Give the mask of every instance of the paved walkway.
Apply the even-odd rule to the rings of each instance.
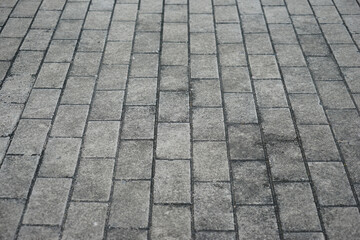
[[[182,0],[0,0],[0,19],[0,239],[132,239],[214,239],[218,240],[239,239],[360,239],[359,199],[360,195],[360,5],[356,0]]]

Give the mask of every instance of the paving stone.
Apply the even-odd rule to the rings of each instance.
[[[280,218],[282,222],[283,228],[286,231],[317,231],[321,230],[319,218],[310,186],[308,183],[280,183],[275,185],[275,190],[277,195],[280,212]]]
[[[324,163],[317,162],[309,163],[310,172],[313,180],[319,201],[320,205],[356,205],[350,185],[345,172],[343,164],[340,162],[322,162]]]
[[[42,58],[44,53],[41,51],[20,51],[15,60],[10,71],[11,74],[20,74],[25,73],[33,75],[35,75],[37,72],[41,63]]]
[[[264,135],[265,140],[268,142],[278,141],[295,140],[296,138],[295,130],[289,109],[285,108],[272,108],[268,109],[260,109],[262,124]]]
[[[324,33],[325,37],[329,43],[329,44],[340,43],[347,43],[351,44],[353,43],[349,33],[346,28],[343,24],[322,24],[321,27]]]
[[[83,30],[79,44],[78,49],[78,51],[101,51],[104,49],[106,34],[107,34],[106,31],[99,31],[87,30]]]
[[[55,28],[60,17],[61,12],[59,11],[46,11],[40,10],[36,15],[36,16],[33,23],[32,24],[32,28],[45,29],[55,29]]]
[[[21,114],[23,110],[23,106],[22,105],[14,104],[1,103],[0,106],[0,135],[3,136],[7,136],[13,133],[18,122]]]
[[[278,60],[280,66],[306,66],[306,63],[299,45],[275,45],[275,48]]]
[[[251,84],[250,80],[249,71],[247,67],[223,67],[222,70],[221,74],[223,87],[224,88],[224,92],[251,92]]]
[[[153,145],[152,141],[138,140],[140,141],[121,141],[119,148],[119,155],[117,160],[117,164],[115,178],[118,179],[151,179],[152,164],[153,158]]]
[[[86,120],[88,115],[89,107],[80,105],[60,105],[57,113],[51,133],[51,136],[64,137],[82,137],[85,126]]]
[[[245,14],[243,15],[250,14],[260,14],[264,13],[262,11],[261,4],[259,0],[254,1],[252,0],[246,0],[242,1],[239,1],[238,3],[240,14]]]
[[[4,60],[4,61],[13,59],[20,45],[21,41],[21,39],[15,38],[0,38],[0,49],[1,47],[0,56],[0,60]]]
[[[103,30],[107,30],[109,27],[111,12],[90,11],[89,11],[86,18],[84,26],[84,29]],[[110,35],[109,33],[109,40],[112,38],[114,33],[112,31]],[[113,24],[116,25],[116,24],[117,23]]]
[[[91,2],[90,9],[92,11],[111,11],[115,2],[114,0],[95,0]]]
[[[108,232],[107,239],[112,240],[146,240],[148,235],[147,230],[135,229],[116,228],[112,228],[108,230]]]
[[[12,10],[12,8],[0,8],[0,26],[3,26],[4,24],[8,18]]]
[[[347,110],[329,110],[327,111],[330,123],[331,123],[334,133],[336,138],[339,142],[358,143],[359,138],[358,137],[360,133],[360,128],[358,127],[360,123],[360,118],[355,109],[349,109]]]
[[[328,48],[324,38],[320,35],[303,35],[299,36],[300,43],[303,49],[305,55],[316,55],[320,56],[329,55],[330,52]]]
[[[341,23],[342,21],[335,7],[336,6],[313,6],[313,9],[317,18],[320,24],[321,23]]]
[[[241,15],[242,25],[245,34],[246,33],[263,33],[268,32],[263,15]]]
[[[95,82],[95,78],[93,77],[69,77],[69,78],[65,87],[65,88],[61,101],[62,104],[90,104],[94,88]]]
[[[138,32],[135,36],[134,52],[142,53],[151,52],[155,53],[159,52],[160,42],[160,32]]]
[[[109,41],[132,41],[134,33],[135,23],[133,22],[112,22],[109,33],[108,38]]]
[[[42,162],[39,173],[39,177],[73,177],[77,163],[81,145],[81,139],[69,138],[50,138],[47,145]]]
[[[333,208],[323,208],[322,211],[323,219],[327,235],[331,238],[334,239],[338,238],[355,239],[359,236],[360,232],[360,228],[359,230],[358,225],[360,219],[358,211],[358,208],[354,207],[335,207]]]
[[[355,142],[354,144],[350,143],[341,143],[340,141],[340,147],[343,157],[344,161],[346,164],[348,171],[353,182],[360,182],[360,173],[359,168],[360,170],[360,164],[358,160],[360,155],[360,151],[359,147]],[[360,192],[360,191],[358,191],[358,196]]]
[[[236,204],[272,204],[273,201],[272,198],[269,180],[268,177],[265,162],[255,161],[250,161],[242,162],[232,162],[233,179],[234,185],[233,190]]]
[[[0,137],[0,164],[2,164],[4,156],[5,156],[6,151],[9,144],[10,138],[8,137]]]
[[[258,237],[260,239],[279,239],[274,208],[271,206],[238,206],[236,212],[237,218],[237,222],[239,226],[238,233],[239,231],[239,239],[248,239],[254,236]]]
[[[155,105],[156,103],[157,78],[131,78],[129,81],[128,85],[127,94],[126,104],[129,105]]]
[[[216,45],[215,34],[213,33],[191,33],[190,36],[190,50],[191,54],[215,54],[216,52]]]
[[[79,239],[83,238],[90,239],[98,239],[103,237],[103,233],[105,224],[107,208],[107,203],[83,203],[71,202],[69,209],[69,213],[66,220],[63,234],[63,238],[68,239]]]
[[[190,159],[190,127],[188,123],[159,123],[158,125],[157,140],[156,157],[162,159]]]
[[[221,107],[222,103],[221,97],[220,82],[216,80],[215,81],[209,80],[201,80],[197,81],[193,81],[191,85],[192,95],[192,104],[193,106],[214,107]]]
[[[187,67],[183,66],[162,66],[160,70],[160,90],[174,90],[179,91],[184,90],[188,90],[188,83],[189,79],[188,75],[188,71]]]
[[[164,18],[164,22],[187,22],[187,6],[185,5],[165,5],[165,8],[164,13],[165,11]]]
[[[114,167],[114,159],[81,159],[79,168],[74,186],[74,190],[72,196],[72,200],[89,201],[107,201],[109,200],[112,182],[113,171]]]
[[[103,65],[100,72],[99,77],[97,81],[97,90],[114,90],[125,89],[125,86],[128,74],[128,66],[124,65]]]
[[[138,8],[136,4],[116,4],[114,10],[114,12],[112,20],[115,21],[135,21],[137,16],[137,12]]]
[[[218,68],[217,64],[216,57],[215,55],[193,55],[189,58],[191,58],[191,78],[218,78]]]
[[[253,79],[265,79],[280,78],[280,74],[278,68],[275,57],[274,56],[266,55],[250,55],[249,58],[252,75]]]
[[[188,108],[189,103],[188,94],[183,92],[161,92],[160,94],[159,113],[159,121],[168,122],[184,122],[189,121],[189,106]]]
[[[165,65],[184,65],[184,66],[188,65],[188,48],[187,44],[179,43],[163,43],[162,46],[163,46],[162,50],[161,59],[161,63]]]
[[[45,10],[62,10],[64,5],[66,1],[64,0],[55,1],[53,0],[44,0],[41,5],[40,8],[40,9]]]
[[[359,33],[359,25],[357,24],[359,19],[359,17],[358,15],[354,15],[348,16],[344,15],[342,16],[344,20],[344,21],[350,32],[351,33]]]
[[[21,226],[18,237],[18,239],[22,240],[41,239],[55,240],[59,238],[60,231],[59,227],[47,226]]]
[[[225,131],[223,114],[223,110],[220,108],[198,108],[193,110],[193,139],[198,140],[225,140]]]
[[[68,39],[78,39],[81,29],[83,22],[83,20],[60,20],[58,24],[57,28],[53,37],[55,38],[53,39],[63,39],[61,40]]]
[[[299,15],[297,16],[291,16],[296,32],[299,34],[299,37],[303,37],[300,34],[321,34],[321,31],[315,17],[311,15]]]
[[[160,31],[161,27],[161,14],[149,14],[139,13],[137,23],[137,31]]]
[[[187,34],[188,32],[188,28],[186,23],[164,23],[163,30],[163,37],[162,35],[163,41],[170,42],[187,42],[188,38]]]
[[[124,124],[122,132],[122,139],[153,139],[154,137],[155,110],[154,106],[138,106],[136,107],[126,107],[125,111]]]
[[[59,98],[60,96],[60,90],[54,89],[33,89],[30,95],[22,116],[24,118],[52,118]]]
[[[353,108],[355,107],[353,102],[343,81],[318,81],[316,84],[318,88],[320,96],[323,102],[324,107],[329,108]]]
[[[2,84],[5,77],[9,68],[10,68],[10,62],[3,61],[5,62],[0,62],[0,84]]]
[[[72,60],[76,44],[76,40],[52,40],[45,58],[45,62],[71,62]]]
[[[149,0],[145,0],[141,2],[140,7],[140,11],[143,12],[158,13],[162,12],[163,5],[162,1],[155,1]]]
[[[272,41],[276,44],[297,44],[298,42],[293,28],[294,27],[289,24],[272,24],[268,26],[270,27],[269,28]]]
[[[251,34],[246,34],[245,37],[248,54],[273,54],[273,50],[268,33],[253,33]]]
[[[300,240],[304,239],[319,240],[324,240],[325,238],[323,233],[319,232],[300,232],[298,233],[284,233],[284,239],[287,240]]]
[[[259,125],[235,125],[233,126],[229,126],[228,128],[229,142],[229,146],[230,156],[232,160],[239,159],[245,160],[248,159],[263,159],[264,157],[263,149],[261,139]]]
[[[38,157],[32,156],[8,156],[4,159],[2,167],[0,171],[0,197],[7,198],[21,198],[25,199],[27,197],[31,182],[32,182],[39,159]]]
[[[360,68],[341,68],[341,70],[344,75],[344,77],[352,93],[353,92],[360,92],[360,81],[358,80],[360,75]]]
[[[227,148],[225,142],[193,142],[193,177],[195,181],[229,181],[229,169],[227,155]],[[216,172],[212,171],[217,168]]]
[[[326,124],[327,122],[326,117],[322,108],[319,98],[314,94],[291,94],[289,97],[296,119],[297,123],[302,124]]]
[[[235,5],[232,5],[228,6],[215,6],[214,8],[215,22],[218,23],[224,23],[239,22],[239,18],[236,6]]]
[[[158,76],[158,54],[134,54],[132,63],[130,71],[131,72],[130,76],[133,77],[154,77],[154,78]]]
[[[6,24],[2,30],[1,33],[1,37],[17,37],[21,38],[25,36],[30,25],[32,20],[31,18],[9,18]]]
[[[40,154],[43,148],[50,126],[50,120],[38,120],[24,119],[20,121],[12,141],[8,150],[8,154]]]
[[[316,93],[316,92],[310,73],[308,69],[304,67],[281,67],[281,69],[283,77],[288,93]]]
[[[305,0],[299,0],[301,1],[295,0],[286,0],[287,7],[289,12],[292,15],[299,14],[313,14],[312,10],[310,7],[309,3]]]
[[[222,44],[227,43],[240,43],[243,41],[241,33],[241,29],[240,29],[238,24],[221,24],[217,23],[216,26],[216,31],[217,39],[218,43]]]
[[[106,64],[112,64],[110,65],[119,64],[129,64],[130,60],[131,50],[131,43],[129,42],[108,42],[106,46],[103,63]]]
[[[0,208],[1,212],[0,219],[0,237],[4,239],[13,239],[15,236],[17,228],[21,219],[22,214],[25,204],[25,202],[20,200],[14,199],[1,199],[0,202]]]
[[[234,230],[234,216],[233,209],[231,204],[231,200],[230,185],[227,183],[195,183],[194,188],[194,214],[195,230]]]
[[[273,142],[267,144],[267,148],[269,156],[268,155],[269,159],[273,180],[278,181],[304,181],[308,179],[306,171],[301,152],[299,147],[296,143],[292,142]]]
[[[221,67],[222,66],[243,66],[247,65],[244,47],[240,44],[221,44],[219,45],[218,46],[218,53]]]
[[[360,67],[360,54],[357,47],[353,45],[331,45],[331,48],[336,59],[340,67],[346,66],[347,67]]]
[[[87,2],[70,2],[66,4],[61,17],[63,19],[84,19],[87,12],[88,7],[89,3]]]
[[[28,97],[32,87],[35,81],[35,78],[30,75],[9,75],[11,76],[5,78],[4,82],[0,91],[0,98],[3,103],[5,103],[5,105],[15,103],[25,103]],[[20,104],[19,107],[21,106]]]
[[[60,225],[62,221],[70,188],[71,184],[71,179],[59,178],[48,179],[46,178],[37,178],[24,216],[23,223],[28,224],[43,224]]]
[[[122,110],[124,95],[124,91],[96,91],[94,99],[90,113],[90,120],[120,120],[121,118]]]
[[[290,23],[290,19],[286,8],[285,6],[266,6],[268,7],[264,7],[264,11],[267,23]]]
[[[13,17],[22,18],[29,17],[29,18],[34,16],[40,4],[40,2],[32,1],[21,1],[17,3],[10,16]]]
[[[190,21],[189,19],[190,25],[190,32],[214,32],[213,16],[209,14],[190,14]]]
[[[155,164],[154,191],[154,202],[159,203],[191,203],[190,167],[190,162],[186,160],[174,160],[170,161],[166,160],[157,160]],[[153,221],[156,222],[156,220]]]
[[[212,13],[212,4],[210,0],[198,0],[200,1],[189,2],[189,9],[190,13]]]
[[[67,63],[43,63],[43,64],[36,80],[34,87],[43,88],[62,88],[69,68],[69,64]]]
[[[120,126],[120,122],[114,121],[89,121],[88,124],[84,142],[83,153],[82,157],[115,157],[119,130]]]
[[[279,80],[258,80],[260,81],[255,81],[255,91],[257,95],[257,99],[259,107],[287,107],[288,105],[283,87],[282,82]]]
[[[330,130],[329,126],[325,125],[305,125],[303,126],[298,126],[305,153],[307,160],[312,161],[319,161],[339,160],[339,154],[336,147],[335,143]]]
[[[196,239],[199,240],[234,240],[236,239],[235,234],[234,232],[197,232],[196,235]]]
[[[148,226],[149,213],[150,193],[150,181],[132,181],[128,182],[124,181],[116,181],[114,184],[113,201],[111,207],[110,214],[109,225],[113,227],[132,228],[147,228]]]
[[[236,123],[256,123],[258,122],[257,117],[255,106],[254,98],[253,94],[249,93],[250,94],[225,93],[224,96],[225,105],[226,119],[227,122]]]
[[[154,206],[153,213],[152,218],[153,216],[153,223],[150,235],[152,239],[191,239],[191,213],[189,207],[164,206],[163,206],[157,205],[159,206]]]
[[[97,75],[99,66],[101,61],[101,53],[91,52],[77,52],[74,59],[70,74],[73,75],[92,76]]]

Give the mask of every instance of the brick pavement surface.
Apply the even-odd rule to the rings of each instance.
[[[356,0],[0,0],[0,239],[132,239],[214,239],[218,240],[243,239],[344,239],[351,240],[360,239],[360,51],[360,2]]]

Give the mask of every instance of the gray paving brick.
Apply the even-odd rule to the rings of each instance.
[[[263,130],[265,139],[268,142],[278,141],[295,140],[296,138],[295,130],[289,109],[285,108],[272,108],[268,109],[260,109]]]
[[[360,129],[359,126],[360,122],[360,118],[357,113],[358,112],[354,109],[348,110],[329,110],[327,111],[329,119],[335,134],[336,139],[340,142],[350,142],[348,143],[354,142],[354,143],[358,142],[358,137],[360,133]]]
[[[71,177],[74,175],[75,169],[77,163],[80,150],[81,143],[81,139],[69,138],[50,138],[47,145],[39,172],[39,176],[44,177]]]
[[[184,90],[188,90],[188,80],[189,82],[188,75],[188,71],[187,67],[183,66],[162,66],[160,70],[160,89],[163,90],[175,90],[179,91]]]
[[[269,27],[271,37],[272,41],[276,44],[282,44],[280,43],[287,44],[297,44],[297,40],[293,27],[289,24],[270,24]]]
[[[0,137],[0,164],[2,164],[4,156],[5,156],[6,151],[9,144],[10,138],[8,137]]]
[[[313,9],[317,18],[320,24],[321,23],[341,23],[342,21],[335,7],[333,6],[313,6]]]
[[[187,93],[185,92],[162,92],[160,93],[159,104],[159,121],[168,122],[185,122],[189,121],[189,97]]]
[[[191,58],[191,77],[194,78],[218,78],[218,68],[217,64],[216,57],[215,55],[193,55],[189,58]]]
[[[5,78],[7,72],[10,67],[10,62],[2,61],[4,62],[0,62],[0,84],[2,83],[4,78]]]
[[[42,150],[50,125],[50,120],[37,120],[25,119],[20,121],[8,151],[8,154],[40,154]]]
[[[82,25],[83,24],[83,20],[60,20],[58,24],[57,28],[54,35],[54,39],[77,39],[79,36]]]
[[[258,237],[260,239],[279,239],[274,208],[271,206],[238,206],[236,212],[237,218],[237,222],[239,226],[238,233],[239,231],[239,239],[248,239],[254,236]]]
[[[33,89],[30,95],[22,116],[24,118],[52,118],[59,98],[60,96],[60,90],[54,89]]]
[[[176,239],[180,239],[184,240],[187,239],[191,239],[191,218],[190,207],[162,206],[154,206],[153,211],[153,224],[150,235],[152,239],[172,239],[170,238]]]
[[[326,208],[322,209],[323,218],[325,227],[328,237],[334,239],[338,238],[355,239],[359,236],[360,232],[359,225],[360,217],[357,208],[353,207],[344,207],[346,208],[338,207],[332,208]]]
[[[109,225],[113,227],[132,228],[147,228],[148,226],[149,213],[150,193],[150,181],[136,181],[126,182],[124,181],[120,182],[116,181],[114,185],[113,201],[111,207],[110,214]]]
[[[45,58],[45,62],[68,62],[72,61],[72,59],[76,44],[76,40],[52,40]]]
[[[13,133],[18,122],[23,109],[23,105],[13,104],[1,103],[0,106],[0,135],[3,136],[7,136]]]
[[[218,46],[218,51],[220,63],[221,66],[236,66],[247,65],[244,47],[240,44],[221,44],[219,45]]]
[[[277,56],[279,63],[280,66],[306,66],[306,63],[299,45],[275,45],[275,48]]]
[[[350,35],[346,28],[343,24],[322,24],[321,27],[324,33],[324,35],[327,40],[330,44],[339,43],[347,43],[351,44],[353,43]]]
[[[60,225],[62,221],[71,184],[71,179],[59,178],[49,179],[37,178],[24,216],[23,223],[28,224],[45,224]]]
[[[190,50],[192,54],[215,54],[216,52],[216,47],[215,34],[213,33],[191,33],[190,36]]]
[[[33,23],[32,24],[32,28],[47,29],[55,29],[55,28],[60,17],[61,12],[59,11],[46,11],[40,10],[36,15],[36,16]]]
[[[129,81],[128,85],[127,94],[126,104],[129,105],[155,105],[156,103],[157,78],[131,78]]]
[[[93,93],[95,82],[95,78],[91,77],[70,77],[67,82],[61,101],[62,104],[90,104],[91,98]]]
[[[10,16],[13,17],[17,17],[19,18],[24,17],[22,18],[29,17],[33,17],[35,14],[40,4],[40,2],[32,1],[21,1],[17,3]]]
[[[285,6],[266,6],[268,7],[264,7],[264,11],[267,23],[290,23],[290,19],[287,11]]]
[[[153,139],[154,137],[155,110],[154,106],[138,106],[136,107],[126,107],[125,112],[124,124],[122,132],[122,138],[127,139]]]
[[[61,17],[63,19],[84,19],[86,14],[89,3],[90,2],[70,2],[66,4]]]
[[[55,240],[59,238],[59,234],[60,230],[59,227],[45,226],[22,226],[19,232],[18,239],[23,240],[40,239],[44,239]]]
[[[195,106],[220,107],[221,107],[222,104],[220,86],[220,82],[215,80],[216,81],[208,80],[201,80],[197,81],[193,81],[191,85],[192,95],[192,105]]]
[[[91,52],[77,52],[74,59],[70,74],[73,75],[93,76],[97,74],[101,59],[101,53]]]
[[[360,164],[358,160],[360,155],[360,151],[359,146],[355,143],[356,144],[346,143],[339,143],[340,146],[344,160],[345,162],[351,178],[353,182],[360,182],[360,173],[359,168],[360,170]],[[358,194],[358,196],[360,192],[359,190]]]
[[[340,67],[344,66],[349,67],[360,67],[360,53],[358,52],[358,48],[354,45],[331,45],[331,48],[336,59]]]
[[[241,28],[240,30],[239,24],[221,24],[217,23],[215,27],[216,27],[217,41],[222,44],[225,43],[240,43],[243,41],[241,33]]]
[[[74,186],[74,190],[72,196],[72,200],[93,201],[107,201],[109,200],[112,182],[113,171],[114,167],[114,159],[81,159],[79,168]]]
[[[258,121],[255,106],[254,98],[253,94],[249,93],[247,94],[229,93],[225,93],[224,96],[225,104],[226,120],[227,122],[236,123],[257,123]]]
[[[355,15],[348,16],[344,15],[342,16],[344,20],[346,25],[348,28],[351,34],[352,33],[358,33],[359,31],[359,27],[357,23],[359,19],[359,16]]]
[[[115,2],[115,0],[96,0],[92,1],[90,6],[90,10],[95,11],[111,11]]]
[[[300,14],[313,14],[309,4],[306,0],[300,0],[302,1],[294,0],[286,0],[287,7],[291,15]]]
[[[188,48],[187,44],[181,43],[163,43],[162,46],[161,63],[165,65],[185,65],[185,67],[188,63]]]
[[[324,37],[320,35],[303,35],[299,36],[300,43],[303,49],[305,55],[316,55],[320,56],[329,55],[330,52],[326,44]]]
[[[354,104],[343,81],[318,81],[316,84],[318,88],[320,96],[322,100],[323,104],[324,107],[329,108],[355,108]]]
[[[41,51],[20,51],[15,60],[10,71],[12,75],[13,74],[20,74],[24,73],[34,75],[36,74],[39,68],[44,53]]]
[[[313,162],[309,164],[311,174],[319,200],[320,205],[354,205],[355,201],[351,190],[350,185],[345,172],[343,164],[339,162],[326,162],[322,163],[318,162]]]
[[[316,93],[316,92],[310,73],[308,69],[304,67],[282,67],[281,69],[283,76],[283,77],[288,93]]]
[[[244,162],[233,162],[232,165],[234,188],[233,188],[235,199],[236,204],[272,204],[273,202],[271,192],[270,185],[267,173],[265,162],[255,161],[248,161]]]
[[[352,93],[353,92],[360,92],[360,81],[358,81],[360,72],[360,68],[341,68],[341,70],[344,75],[345,80],[349,87]]]
[[[40,88],[62,88],[69,68],[69,64],[67,63],[44,63],[42,66],[34,86]]]
[[[60,105],[57,113],[51,133],[51,136],[64,137],[82,137],[87,117],[89,109],[89,106],[75,105]]]
[[[108,40],[112,41],[116,40],[117,41],[132,41],[134,33],[135,23],[133,22],[113,22],[111,25],[108,37]]]
[[[241,15],[242,25],[245,34],[246,33],[262,33],[267,32],[267,28],[265,23],[264,16],[262,15]]]
[[[284,239],[287,240],[298,240],[307,239],[320,240],[324,240],[325,238],[323,233],[319,232],[301,232],[297,233],[295,232],[293,233],[284,233]]]
[[[103,233],[105,224],[107,208],[107,204],[103,203],[80,203],[74,202],[70,204],[69,213],[66,220],[63,234],[63,238],[68,239],[79,239],[83,238],[90,239],[98,239],[103,237]]]
[[[188,123],[159,123],[158,125],[157,140],[156,157],[163,159],[190,159],[190,127]]]
[[[11,75],[8,77],[6,77],[3,83],[2,88],[0,91],[0,98],[3,103],[25,103],[31,90],[31,88],[35,81],[35,78],[30,75],[26,74],[28,75]]]
[[[198,108],[193,110],[193,139],[198,140],[225,140],[225,131],[223,114],[223,110],[220,108]]]
[[[139,13],[137,24],[137,31],[160,31],[161,27],[161,15],[159,14],[149,14]]]
[[[189,3],[189,7],[190,13],[212,13],[212,4],[210,0],[200,0],[198,1],[194,1]]]
[[[239,19],[237,9],[235,5],[231,5],[229,6],[215,6],[214,8],[215,22],[218,23],[224,23],[235,22],[239,22]]]
[[[248,54],[273,54],[273,50],[268,33],[254,33],[250,34],[246,34],[245,37],[247,50]]]
[[[283,86],[281,81],[279,80],[258,80],[260,81],[255,81],[255,91],[257,96],[258,105],[261,107],[286,107],[288,106]]]
[[[105,43],[106,33],[107,35],[106,31],[99,31],[87,30],[83,30],[79,44],[78,49],[78,51],[103,51]]]
[[[31,23],[32,18],[9,18],[6,24],[2,30],[1,33],[1,37],[24,37],[26,34],[27,30],[29,27]]]
[[[157,160],[155,164],[154,191],[154,203],[191,203],[191,187],[190,183],[191,179],[190,174],[190,162],[186,160],[174,160],[170,161],[166,160]],[[163,220],[157,220],[153,219],[154,222]]]
[[[40,9],[45,10],[62,10],[63,7],[66,1],[64,0],[55,1],[53,0],[44,0],[40,7]]]
[[[97,90],[112,90],[125,89],[125,86],[128,75],[128,66],[124,65],[103,65],[100,72],[99,77],[97,81]]]
[[[311,15],[299,15],[297,16],[291,16],[297,35],[298,33],[300,38],[301,35],[300,34],[321,34],[321,31],[318,25],[315,17]]]
[[[313,94],[292,94],[288,97],[290,97],[290,101],[296,118],[297,123],[302,124],[326,124],[327,122],[326,118],[319,99],[317,95]]]
[[[111,14],[111,12],[89,11],[86,18],[84,26],[84,30],[85,29],[107,30],[109,26]],[[111,37],[108,38],[110,39],[113,37],[112,34]],[[110,33],[113,34],[113,33],[114,32]]]
[[[15,234],[21,218],[25,203],[22,201],[14,199],[1,199],[0,202],[0,208],[1,212],[0,219],[0,237],[4,239],[13,239],[15,236]]]
[[[233,209],[231,204],[231,200],[230,185],[227,183],[195,183],[194,188],[194,214],[195,230],[234,230],[234,222]]]
[[[275,57],[274,56],[266,55],[253,55],[249,56],[250,65],[252,73],[252,77],[255,79],[263,79],[276,78],[280,78],[280,74],[278,68]]]
[[[120,120],[121,118],[122,110],[124,95],[124,91],[96,91],[94,99],[90,113],[90,120]]]
[[[245,14],[243,15],[250,14],[262,14],[262,10],[260,0],[252,1],[254,0],[246,0],[242,1],[239,1],[238,3],[240,14]]]
[[[163,41],[170,42],[187,42],[188,38],[187,34],[188,32],[188,28],[186,23],[164,23],[163,30]]]
[[[320,223],[317,212],[313,197],[309,183],[281,183],[275,185],[275,190],[277,195],[280,212],[280,218],[282,222],[283,228],[286,231],[317,231],[321,230]]]
[[[3,26],[4,24],[8,18],[12,10],[12,8],[0,8],[0,26]]]
[[[196,239],[199,240],[235,240],[235,232],[197,232],[196,235]]]
[[[229,181],[229,169],[227,155],[227,148],[225,142],[194,142],[193,145],[193,177],[195,181]],[[216,172],[212,171],[217,168]]]
[[[16,53],[20,45],[21,41],[21,39],[19,38],[0,38],[0,49],[1,47],[0,56],[0,60],[4,60],[4,61],[8,60],[12,60]]]
[[[263,159],[264,157],[263,149],[261,141],[260,130],[258,125],[236,125],[228,127],[229,141],[229,146],[230,156],[232,160],[237,159]]]
[[[158,75],[158,54],[134,54],[132,63],[130,71],[131,72],[130,76],[133,77],[157,77]]]
[[[247,67],[223,67],[222,70],[221,74],[223,87],[224,88],[224,92],[251,92],[251,84],[250,80],[249,71]]]
[[[119,148],[119,156],[117,160],[116,174],[115,177],[117,179],[151,179],[152,164],[153,158],[153,145],[152,141],[146,141],[141,140],[137,141],[121,141]]]
[[[28,192],[35,173],[39,158],[34,156],[7,156],[4,160],[2,167],[0,171],[0,197],[7,198],[27,198]]]
[[[306,157],[309,161],[316,160],[321,160],[325,161],[328,160],[339,160],[339,154],[336,147],[335,143],[330,130],[329,126],[325,125],[306,125],[304,126],[298,126]]]
[[[187,6],[185,5],[165,5],[164,23],[165,22],[187,22]]]
[[[120,122],[114,121],[89,121],[85,137],[83,151],[83,157],[115,157],[119,128],[120,126]]]
[[[157,53],[159,51],[160,43],[160,32],[138,32],[137,34],[136,32],[135,39],[134,52],[142,53],[149,52]]]
[[[190,32],[214,32],[213,17],[212,15],[208,14],[190,14],[190,21],[189,19],[190,25]]]
[[[137,12],[137,8],[138,8],[136,4],[116,4],[114,10],[114,12],[112,20],[115,21],[134,21],[136,20]]]
[[[30,29],[26,36],[24,41],[21,46],[20,50],[46,50],[51,38],[53,31],[49,30],[44,30]]]
[[[140,7],[140,11],[143,12],[158,13],[162,12],[162,10],[163,2],[161,1],[145,0],[141,2]]]
[[[110,228],[108,232],[107,239],[112,240],[146,240],[148,235],[147,230],[132,229],[118,228]]]

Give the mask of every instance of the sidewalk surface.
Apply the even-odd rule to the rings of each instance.
[[[194,239],[201,240],[260,239],[332,239],[351,240],[360,239],[360,116],[360,4],[356,0],[87,0],[0,0],[0,239],[121,239]]]

